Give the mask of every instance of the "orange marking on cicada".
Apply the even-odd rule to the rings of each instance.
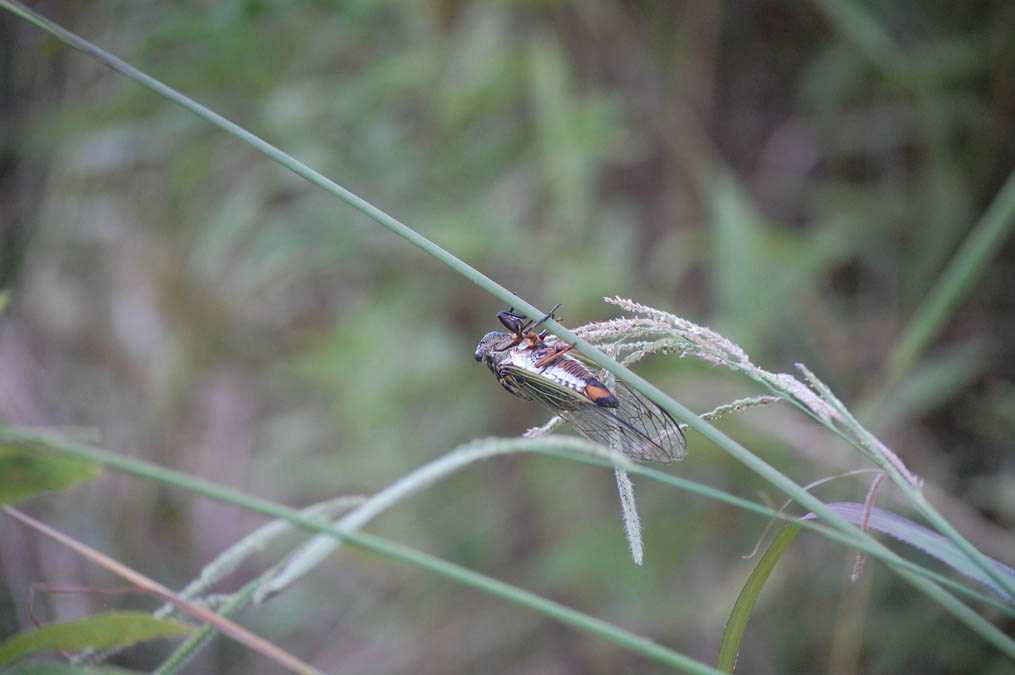
[[[596,381],[594,381],[586,386],[585,391],[586,396],[595,403],[601,406],[614,408],[618,407],[619,403],[617,399],[610,390]]]

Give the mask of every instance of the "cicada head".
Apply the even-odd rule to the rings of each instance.
[[[486,334],[481,340],[477,346],[475,353],[475,357],[477,361],[485,361],[487,365],[492,371],[496,373],[496,366],[500,359],[498,357],[503,355],[505,349],[511,347],[514,338],[511,334],[495,331]]]

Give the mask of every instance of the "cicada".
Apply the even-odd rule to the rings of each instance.
[[[567,422],[581,435],[594,442],[616,450],[641,462],[671,462],[686,456],[686,439],[673,417],[650,399],[617,380],[612,389],[603,384],[573,352],[573,345],[551,344],[544,341],[547,332],[536,333],[536,329],[560,307],[559,303],[550,313],[535,323],[512,309],[498,313],[498,319],[510,332],[495,331],[486,334],[478,344],[475,354],[476,360],[485,362],[503,387],[520,398],[541,403]]]

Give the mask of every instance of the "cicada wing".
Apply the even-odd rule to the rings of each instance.
[[[595,405],[590,400],[574,391],[548,378],[512,364],[499,365],[500,383],[522,399],[538,401],[558,414],[579,409],[588,404]]]
[[[622,381],[616,380],[613,393],[620,403],[615,413],[651,439],[651,452],[662,456],[651,461],[669,462],[681,459],[687,454],[686,439],[678,424],[670,414],[649,398],[630,387]]]
[[[502,384],[519,397],[540,402],[567,421],[581,435],[592,441],[621,452],[639,461],[654,462],[671,462],[686,455],[686,445],[682,432],[670,416],[650,400],[619,382],[616,393],[620,407],[611,409],[600,406],[584,396],[550,379],[513,365],[501,366]]]

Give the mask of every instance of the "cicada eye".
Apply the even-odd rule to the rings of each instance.
[[[482,348],[478,348],[475,353],[475,358],[477,362],[482,361],[484,356],[484,352],[483,352]]]

